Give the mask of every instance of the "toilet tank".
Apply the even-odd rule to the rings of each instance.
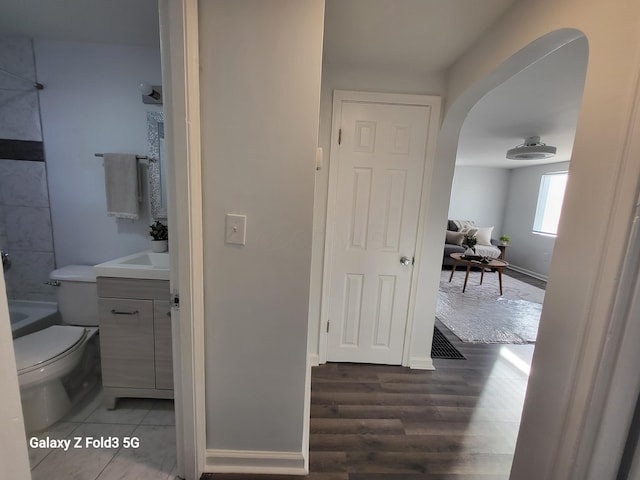
[[[64,323],[69,325],[86,326],[98,326],[98,304],[96,278],[93,266],[79,265],[71,265],[54,270],[50,276],[50,280],[58,282],[57,293],[58,308]]]

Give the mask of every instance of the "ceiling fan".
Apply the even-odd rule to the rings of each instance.
[[[550,158],[555,155],[557,150],[555,146],[548,146],[545,144],[540,142],[540,136],[531,136],[526,138],[524,143],[508,150],[506,154],[506,159],[521,160],[534,160]]]

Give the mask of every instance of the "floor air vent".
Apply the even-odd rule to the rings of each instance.
[[[447,359],[466,359],[453,345],[439,329],[434,326],[434,333],[431,354],[432,358]]]

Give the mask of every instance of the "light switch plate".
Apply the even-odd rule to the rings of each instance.
[[[230,214],[226,214],[225,225],[225,242],[229,244],[240,245],[246,245],[246,215]]]

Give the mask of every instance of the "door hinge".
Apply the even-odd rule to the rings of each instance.
[[[416,256],[412,257],[412,265],[416,264],[415,263],[415,257]]]
[[[327,333],[329,332],[330,326],[330,321],[327,321],[326,332]]]
[[[179,309],[180,307],[180,297],[178,292],[176,291],[177,292],[172,292],[170,298],[170,302],[171,308]]]
[[[338,145],[342,144],[341,143],[342,133],[342,129],[339,129],[338,140]]]

